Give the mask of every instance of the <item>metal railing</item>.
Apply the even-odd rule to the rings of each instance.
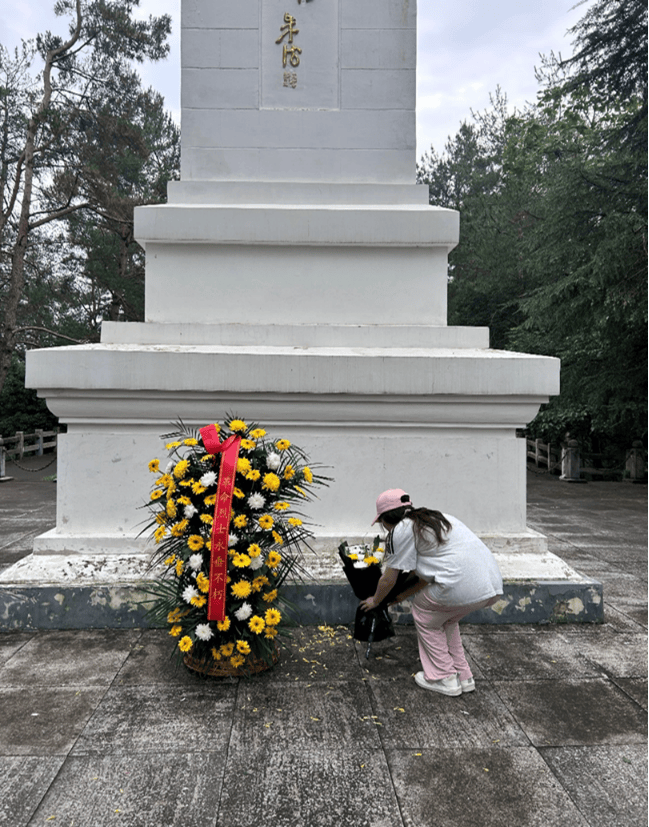
[[[6,477],[6,460],[11,458],[15,462],[22,460],[26,454],[33,454],[37,456],[43,456],[46,449],[53,448],[56,453],[58,431],[45,431],[41,429],[35,429],[35,433],[29,434],[17,431],[14,437],[0,437],[0,478]],[[25,469],[29,470],[42,470],[40,469]]]

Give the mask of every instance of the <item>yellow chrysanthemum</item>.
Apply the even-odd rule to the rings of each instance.
[[[277,589],[275,589],[263,595],[263,598],[264,602],[270,603],[277,599],[278,592]]]
[[[357,561],[359,559],[359,555],[355,553],[353,553],[348,555],[348,558],[353,561]]]
[[[181,443],[180,441],[172,441],[174,442],[167,443],[165,447],[166,447],[167,451],[178,447],[182,444]]]
[[[284,471],[283,476],[285,480],[289,480],[293,478],[294,477],[296,472],[292,465],[288,464],[290,465],[287,465]]]
[[[225,632],[229,630],[231,623],[230,618],[226,616],[223,621],[217,621],[216,625],[218,630],[222,632]]]
[[[220,650],[221,654],[226,657],[230,657],[233,653],[234,649],[234,643],[230,642],[225,644],[221,645]]]
[[[166,566],[170,566],[172,565],[176,562],[176,558],[175,554],[173,554],[167,558],[164,562],[165,567]]]
[[[275,443],[275,447],[280,451],[284,451],[288,449],[289,448],[291,444],[289,440],[285,439],[280,439]]]
[[[235,597],[244,599],[250,595],[252,590],[251,584],[246,580],[240,580],[232,585],[231,588],[232,593]]]
[[[191,477],[187,477],[179,482],[179,486],[186,487],[190,487],[194,484],[195,480]]]
[[[212,515],[206,514],[201,514],[199,518],[201,522],[202,522],[207,525],[212,525],[213,523],[213,519]]]
[[[251,450],[255,448],[256,446],[256,442],[252,440],[248,439],[242,439],[241,442],[241,447],[245,450]]]
[[[246,457],[237,459],[237,472],[244,475],[248,474],[251,470],[251,465],[250,461]]]
[[[261,477],[261,473],[258,469],[254,469],[252,470],[251,470],[245,475],[247,480],[255,482],[256,481]]]
[[[292,517],[288,519],[288,523],[292,526],[298,527],[297,526],[302,526],[302,520],[298,518],[294,517]]]
[[[243,433],[247,431],[248,427],[246,423],[239,419],[234,419],[229,423],[229,427],[231,431],[239,433]]]
[[[299,494],[305,498],[307,498],[307,494],[303,489],[296,485],[295,484],[294,489],[294,490],[298,492]]]
[[[272,639],[277,636],[278,632],[278,630],[274,627],[267,627],[265,631],[264,637],[268,639]]]
[[[255,634],[259,634],[263,631],[265,627],[265,623],[264,619],[257,615],[253,615],[248,622],[248,626],[251,631]]]
[[[148,467],[149,471],[153,473],[157,473],[159,470],[159,459],[153,459],[148,463]]]
[[[272,516],[267,514],[262,516],[258,519],[258,523],[261,528],[265,530],[270,530],[274,524],[274,520]]]
[[[258,544],[253,543],[248,547],[247,552],[250,557],[254,558],[258,557],[261,553],[262,549]]]
[[[364,558],[364,562],[368,565],[379,564],[379,559],[372,555],[370,555]]]
[[[262,488],[266,489],[270,491],[275,492],[279,489],[281,482],[279,478],[276,474],[270,472],[265,474],[263,479]]]
[[[211,651],[212,658],[217,661],[219,661],[222,659],[222,655],[219,650],[215,649],[217,648],[212,648]]]
[[[178,646],[182,652],[188,652],[192,648],[193,644],[192,640],[189,636],[185,636],[180,639]]]
[[[250,436],[254,439],[260,439],[267,434],[265,430],[261,428],[258,428],[251,431]]]
[[[159,499],[164,496],[164,491],[161,489],[156,489],[150,494],[150,499],[154,501]]]
[[[201,595],[197,596],[191,598],[190,603],[196,607],[201,608],[205,605],[207,601],[206,597]]]
[[[179,608],[175,608],[168,613],[167,618],[168,623],[177,623],[182,616],[181,610]]]
[[[182,574],[184,569],[184,561],[179,559],[176,563],[175,570],[176,570],[176,574],[179,578]]]
[[[280,545],[280,546],[284,544],[284,541],[280,534],[276,531],[273,531],[272,534],[275,544]]]
[[[305,482],[309,483],[310,485],[313,481],[313,474],[310,468],[305,466],[302,470],[303,475]]]
[[[275,626],[279,624],[281,620],[281,614],[279,610],[272,608],[266,610],[264,618],[267,626]]]
[[[246,515],[241,514],[234,517],[233,522],[234,526],[238,528],[242,528],[246,526],[248,522],[248,519]]]
[[[244,492],[240,489],[236,487],[233,490],[233,496],[239,499],[243,499],[245,496]]]
[[[282,559],[282,556],[278,552],[274,551],[270,551],[266,558],[266,565],[271,568],[274,568],[278,566]]]
[[[284,511],[289,509],[290,507],[290,503],[282,501],[281,501],[274,504],[274,509],[278,511]]]
[[[181,635],[182,631],[182,625],[179,624],[173,625],[168,634],[174,637],[178,637]]]
[[[161,511],[156,514],[155,519],[156,523],[159,525],[166,525],[168,521],[167,518],[166,511]]]
[[[214,495],[208,495],[210,496],[204,498],[204,504],[208,507],[214,506],[216,502],[217,494],[212,494]]]
[[[204,547],[204,542],[203,538],[199,535],[191,535],[187,540],[187,544],[192,551],[197,551]]]
[[[166,511],[167,515],[171,518],[175,518],[177,514],[177,509],[175,501],[172,499],[168,499],[166,505]]]
[[[154,533],[154,537],[156,544],[161,542],[164,538],[167,531],[165,526],[161,525],[156,529]]]
[[[264,586],[269,584],[268,578],[264,576],[259,576],[253,579],[252,586],[253,592],[259,592]]]
[[[189,469],[190,464],[188,460],[180,460],[175,466],[173,470],[173,474],[175,478],[179,480],[183,479],[186,475]]]
[[[249,566],[251,562],[251,558],[247,554],[241,553],[235,553],[232,558],[232,562],[234,566],[240,568],[244,568]]]
[[[208,489],[199,482],[200,481],[196,481],[192,483],[192,491],[195,495],[199,495],[204,493]]]
[[[197,439],[193,438],[188,438],[183,440],[184,445],[189,446],[194,446],[198,445],[198,443]]]
[[[177,503],[183,505],[189,505],[191,504],[191,500],[188,496],[184,495],[181,496],[177,498]]]
[[[184,518],[183,520],[175,524],[171,528],[171,535],[177,537],[181,537],[187,529],[188,525],[188,520]]]
[[[245,658],[242,654],[237,654],[230,658],[230,663],[234,668],[238,668],[245,663]]]
[[[243,640],[239,640],[236,645],[237,651],[243,655],[247,655],[251,653],[251,648],[247,641]]]
[[[209,579],[204,573],[200,572],[196,578],[196,582],[198,587],[201,592],[206,593],[209,591]]]

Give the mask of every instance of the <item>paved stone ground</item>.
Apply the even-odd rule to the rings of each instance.
[[[22,632],[0,634],[0,826],[153,827],[410,827],[520,824],[524,827],[644,827],[647,823],[646,738],[647,682],[647,487],[618,483],[563,484],[555,477],[529,472],[529,525],[549,535],[552,549],[575,567],[603,581],[606,623],[599,626],[464,626],[464,640],[476,677],[477,692],[453,699],[419,690],[411,677],[418,667],[414,629],[400,627],[396,638],[376,645],[369,661],[344,627],[297,629],[277,668],[251,680],[203,680],[175,666],[169,655],[174,645],[163,630],[118,630]],[[55,487],[36,476],[0,485],[0,566],[28,552],[31,537],[54,524]]]

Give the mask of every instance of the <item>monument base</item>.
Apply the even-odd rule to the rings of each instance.
[[[0,630],[112,628],[141,628],[150,626],[146,616],[147,587],[159,573],[149,567],[150,551],[135,553],[30,555],[0,573]],[[494,553],[504,578],[504,596],[495,605],[467,618],[467,622],[490,624],[564,622],[601,622],[603,618],[602,584],[597,581],[584,577],[551,552],[540,550],[546,539],[536,532],[528,532],[528,551],[501,550]],[[347,624],[353,621],[358,603],[346,580],[342,579],[339,562],[334,569],[334,551],[331,547],[328,553],[307,558],[307,566],[322,573],[306,581],[287,584],[283,593],[296,608],[295,620],[302,624]],[[408,603],[393,610],[397,623],[412,623]],[[500,544],[516,543],[519,549],[525,536],[504,538],[482,538]]]

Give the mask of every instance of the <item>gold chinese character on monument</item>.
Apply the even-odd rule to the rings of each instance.
[[[293,67],[299,66],[300,60],[299,56],[302,52],[302,48],[295,46],[290,46],[284,45],[283,50],[283,67],[286,68],[288,62]]]
[[[276,44],[280,44],[284,38],[288,36],[288,43],[293,44],[293,37],[299,33],[299,30],[295,28],[296,20],[293,16],[288,13],[285,13],[284,20],[285,25],[281,26],[280,31],[284,33],[276,40]]]
[[[283,77],[284,79],[283,86],[286,87],[296,88],[297,84],[297,73],[291,72],[285,72]]]

